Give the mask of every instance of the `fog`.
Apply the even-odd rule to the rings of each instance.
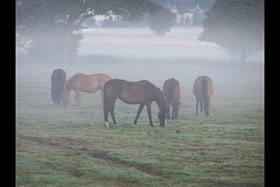
[[[28,79],[36,79],[36,76],[44,77],[44,79],[50,79],[53,70],[59,68],[64,69],[67,73],[67,79],[78,72],[87,74],[102,73],[106,73],[110,75],[114,78],[118,78],[137,81],[144,79],[157,83],[160,88],[164,81],[169,78],[174,77],[182,81],[188,80],[188,88],[191,93],[192,82],[198,75],[207,75],[211,76],[216,80],[220,80],[223,84],[225,81],[234,82],[238,82],[243,88],[244,77],[239,75],[243,73],[246,74],[248,79],[255,79],[252,83],[263,92],[263,64],[263,51],[249,58],[245,64],[236,63],[231,61],[229,55],[225,53],[223,49],[214,43],[197,41],[199,34],[203,31],[203,27],[174,27],[164,36],[156,36],[149,28],[90,28],[82,30],[83,39],[81,41],[78,50],[78,59],[74,62],[65,62],[52,60],[51,63],[44,58],[31,59],[32,57],[25,58],[23,54],[17,53],[16,71],[17,75],[17,81]],[[226,74],[231,74],[236,70],[236,75],[232,77],[232,81]],[[40,33],[40,37],[48,36],[50,39],[49,33]],[[50,47],[55,52],[59,51],[58,47]],[[50,87],[50,85],[45,86]]]
[[[225,53],[223,49],[214,43],[204,42],[198,41],[199,34],[203,31],[203,27],[174,27],[164,36],[156,36],[149,28],[124,28],[120,29],[112,28],[100,28],[82,29],[83,38],[80,43],[78,50],[78,56],[76,61],[71,62],[55,60],[47,61],[47,58],[38,58],[26,57],[17,53],[16,70],[17,98],[17,103],[24,99],[23,95],[35,92],[40,96],[40,92],[46,94],[47,99],[47,103],[51,104],[50,90],[51,84],[50,78],[53,70],[60,68],[65,70],[67,79],[79,72],[86,74],[105,73],[112,77],[132,81],[147,80],[151,82],[161,89],[165,80],[174,77],[180,82],[182,91],[181,96],[181,100],[188,106],[194,106],[194,97],[192,91],[193,82],[199,75],[207,75],[213,80],[214,92],[212,105],[215,107],[216,103],[222,103],[220,102],[228,96],[232,104],[237,96],[243,100],[258,99],[258,105],[263,106],[264,101],[264,68],[263,51],[247,59],[246,63],[243,64],[231,61],[229,55]],[[36,90],[36,84],[44,84],[44,90]],[[57,53],[60,47],[52,46],[51,49]],[[40,33],[41,38],[48,33]],[[83,98],[86,94],[82,93]],[[72,101],[74,104],[74,97]]]
[[[228,57],[220,47],[212,43],[200,42],[197,39],[203,29],[200,27],[192,27],[188,28],[174,28],[164,36],[155,36],[149,28],[136,29],[132,28],[128,29],[113,29],[107,28],[85,29],[83,31],[84,38],[81,42],[81,46],[79,49],[79,54],[93,54],[110,55],[122,57],[127,57],[151,59],[165,59],[192,58],[228,59]]]
[[[203,30],[201,27],[189,27],[179,28],[173,28],[172,30],[164,36],[156,36],[147,28],[134,28],[118,29],[106,28],[84,29],[82,32],[83,38],[78,49],[78,60],[72,63],[57,61],[53,61],[50,63],[44,63],[45,58],[40,61],[30,59],[22,61],[21,57],[17,57],[17,67],[16,71],[18,84],[23,80],[30,81],[36,81],[37,77],[42,77],[45,81],[49,82],[46,88],[50,88],[50,80],[51,74],[54,69],[61,68],[66,71],[67,79],[79,72],[87,74],[106,73],[113,77],[127,80],[136,81],[145,79],[150,81],[161,88],[164,81],[169,78],[174,77],[182,82],[183,87],[186,86],[189,91],[188,95],[192,95],[192,85],[195,78],[200,75],[207,75],[213,78],[215,90],[223,90],[222,85],[231,82],[242,88],[246,88],[247,82],[246,78],[251,82],[252,86],[258,88],[260,94],[263,95],[263,82],[264,78],[263,65],[263,54],[256,55],[243,64],[230,61],[230,57],[218,46],[213,43],[201,42],[196,39]],[[87,58],[82,58],[82,56],[87,56]]]
[[[190,58],[228,60],[230,60],[230,58],[221,47],[213,43],[198,41],[199,34],[203,31],[203,27],[174,27],[164,36],[157,36],[148,28],[123,28],[117,29],[105,28],[83,29],[82,33],[84,37],[79,48],[78,54],[85,55],[93,54],[104,55],[110,55],[120,57],[126,57],[150,59],[164,59],[171,60],[183,58],[187,59]],[[263,52],[259,52],[248,59],[249,60],[263,60]]]

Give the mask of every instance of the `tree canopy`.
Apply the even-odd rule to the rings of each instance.
[[[258,50],[263,49],[264,45],[264,0],[216,0],[216,1],[210,10],[207,12],[206,17],[203,21],[203,26],[204,30],[200,36],[199,40],[211,42],[215,43],[222,47],[233,57],[237,57],[243,63],[248,55],[252,54]]]
[[[132,21],[133,22],[141,20],[144,14],[148,14],[153,16],[156,12],[162,11],[169,12],[165,8],[151,0],[143,0],[139,1],[131,0],[16,0],[16,28],[18,45],[23,45],[29,40],[33,40],[29,52],[41,56],[47,56],[47,53],[53,52],[51,56],[57,56],[61,61],[62,56],[70,56],[77,53],[77,48],[82,37],[81,33],[77,32],[82,28],[83,21],[90,17],[97,15],[118,15],[124,20]]]

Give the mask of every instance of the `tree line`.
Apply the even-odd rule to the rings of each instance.
[[[16,0],[16,47],[24,49],[28,47],[28,55],[38,59],[62,62],[68,62],[75,61],[79,44],[83,37],[80,31],[83,29],[83,23],[87,20],[97,15],[102,15],[109,16],[116,15],[122,20],[132,22],[139,22],[148,16],[150,21],[150,27],[156,34],[163,35],[173,27],[175,23],[175,16],[170,10],[170,0],[143,0],[139,1],[131,0]],[[246,58],[257,51],[263,49],[264,37],[264,0],[215,0],[197,0],[201,6],[207,9],[206,15],[202,23],[204,29],[198,40],[216,43],[220,46],[229,54],[239,62],[245,62]]]

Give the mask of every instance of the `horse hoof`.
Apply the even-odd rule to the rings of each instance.
[[[109,128],[109,124],[110,123],[106,122],[104,123],[105,127]]]

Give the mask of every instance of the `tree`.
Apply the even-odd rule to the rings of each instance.
[[[207,10],[211,8],[214,3],[215,0],[197,0],[197,2],[199,5],[201,9],[203,9]]]
[[[28,51],[28,54],[36,56],[40,59],[52,58],[50,60],[61,61],[70,61],[77,53],[77,49],[82,36],[80,32],[82,28],[82,23],[88,18],[97,15],[119,15],[123,20],[135,22],[141,20],[141,17],[146,13],[153,15],[158,11],[165,10],[162,6],[150,0],[143,0],[139,1],[129,0],[16,0],[16,28],[17,38],[19,42],[17,45],[20,46],[24,45],[24,41],[32,41],[31,46]]]
[[[150,17],[149,21],[150,27],[154,32],[157,35],[161,35],[159,36],[165,35],[175,23],[175,21],[176,15],[169,10],[168,9],[164,9],[164,10],[159,11],[154,14],[154,15]]]
[[[227,53],[228,53],[235,59],[242,63],[245,62],[247,57],[264,48],[264,0],[216,0],[216,1],[210,10],[206,14],[206,18],[202,21],[204,30],[200,35],[199,40],[204,41],[211,42],[215,43],[224,48]]]
[[[193,25],[201,25],[201,23],[205,16],[204,15],[204,11],[202,9],[198,9],[196,8],[193,14]]]

